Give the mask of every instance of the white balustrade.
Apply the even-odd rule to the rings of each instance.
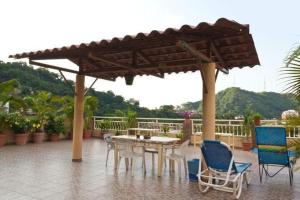
[[[178,133],[182,131],[184,119],[160,118],[137,118],[139,128],[149,128],[160,129],[160,132],[163,133],[165,127],[168,127],[169,132],[174,133]],[[236,120],[216,119],[216,135],[234,136],[238,136],[245,137],[245,129],[243,125],[243,120]],[[104,124],[106,130],[125,132],[127,127],[126,124],[126,117],[110,117],[94,116],[94,129],[101,129]],[[202,119],[192,119],[192,123],[193,125],[192,129],[194,134],[198,135],[202,134]],[[300,126],[295,127],[287,127],[287,138],[299,138],[300,134]],[[283,126],[284,122],[277,120],[261,120],[261,124],[264,126]]]

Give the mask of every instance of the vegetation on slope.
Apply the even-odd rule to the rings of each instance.
[[[46,91],[50,92],[55,95],[64,96],[73,96],[72,90],[71,90],[69,85],[65,84],[63,78],[59,75],[55,73],[52,73],[45,69],[41,68],[35,69],[25,63],[20,62],[6,63],[0,61],[0,82],[16,79],[20,83],[21,87],[21,94],[24,96],[29,95],[38,91]],[[181,117],[175,110],[174,106],[170,105],[165,105],[160,107],[159,109],[151,110],[147,108],[139,106],[139,102],[133,99],[126,101],[121,95],[115,95],[112,91],[105,92],[101,92],[91,89],[88,95],[95,96],[100,103],[100,108],[96,113],[96,115],[113,116],[126,116],[129,109],[138,113],[138,117],[170,117],[174,118]],[[75,85],[73,81],[69,81],[71,85]]]
[[[280,118],[282,112],[286,110],[293,109],[297,109],[298,105],[296,98],[291,95],[272,92],[265,92],[257,93],[240,89],[236,87],[232,87],[219,92],[216,96],[216,108],[217,118],[222,118],[231,119],[237,116],[242,116],[247,109],[260,113],[263,117],[267,119],[276,118]],[[197,109],[202,110],[202,101],[195,102],[191,102],[185,105],[191,109]]]

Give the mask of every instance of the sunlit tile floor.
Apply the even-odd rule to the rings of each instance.
[[[197,184],[189,182],[182,171],[182,178],[180,179],[177,173],[169,174],[168,167],[164,169],[163,176],[159,179],[156,174],[156,170],[152,171],[151,158],[149,154],[147,158],[147,173],[145,178],[142,173],[141,163],[137,163],[137,168],[134,176],[125,170],[124,163],[122,163],[120,168],[119,173],[115,174],[113,167],[113,152],[111,152],[107,169],[105,166],[106,150],[106,146],[104,142],[98,139],[84,140],[83,153],[83,163],[71,163],[71,141],[62,141],[55,143],[46,142],[42,144],[28,144],[24,146],[16,146],[12,145],[6,146],[0,149],[0,199],[11,199],[15,200],[40,199],[54,200],[67,199],[73,200],[80,199],[126,199],[130,200],[141,199],[157,199],[161,200],[166,199],[232,199],[232,195],[226,193],[213,190],[204,195],[199,192]],[[290,187],[286,169],[273,179],[265,179],[262,184],[259,181],[258,176],[257,159],[256,155],[248,152],[235,151],[236,160],[245,161],[249,161],[254,163],[251,184],[248,188],[244,187],[241,199],[300,199],[300,173],[295,173],[294,185]],[[191,145],[190,150],[189,158],[193,158],[199,156],[199,149],[194,149]]]

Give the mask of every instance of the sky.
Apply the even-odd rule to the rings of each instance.
[[[266,91],[283,92],[284,85],[280,80],[280,69],[283,65],[283,61],[291,49],[300,42],[299,10],[300,1],[294,0],[281,1],[277,0],[253,0],[249,1],[243,0],[132,0],[121,1],[111,0],[107,1],[97,0],[87,0],[83,1],[73,0],[5,0],[0,2],[0,60],[12,62],[18,60],[8,59],[9,55],[23,52],[41,50],[50,48],[66,46],[116,37],[122,37],[129,34],[134,35],[139,32],[149,32],[153,30],[164,30],[170,27],[180,28],[183,24],[196,25],[202,22],[214,23],[217,19],[223,17],[244,24],[249,24],[251,33],[253,37],[261,65],[253,68],[234,69],[227,75],[220,74],[217,81],[216,92],[223,90],[229,87],[239,87],[247,90],[259,92]],[[98,91],[106,91],[110,90],[126,99],[133,98],[139,101],[141,106],[152,108],[156,108],[162,105],[179,105],[186,102],[192,102],[202,99],[202,80],[199,72],[166,75],[164,79],[148,76],[136,77],[132,86],[126,86],[124,79],[119,78],[114,82],[98,80],[93,88]],[[56,65],[71,68],[77,67],[65,61],[55,61]],[[87,87],[93,82],[93,78],[87,77],[86,82]],[[67,78],[74,80],[75,76],[71,74],[66,74]]]

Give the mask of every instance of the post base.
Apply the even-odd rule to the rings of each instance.
[[[82,158],[78,159],[72,159],[72,162],[82,162]]]

